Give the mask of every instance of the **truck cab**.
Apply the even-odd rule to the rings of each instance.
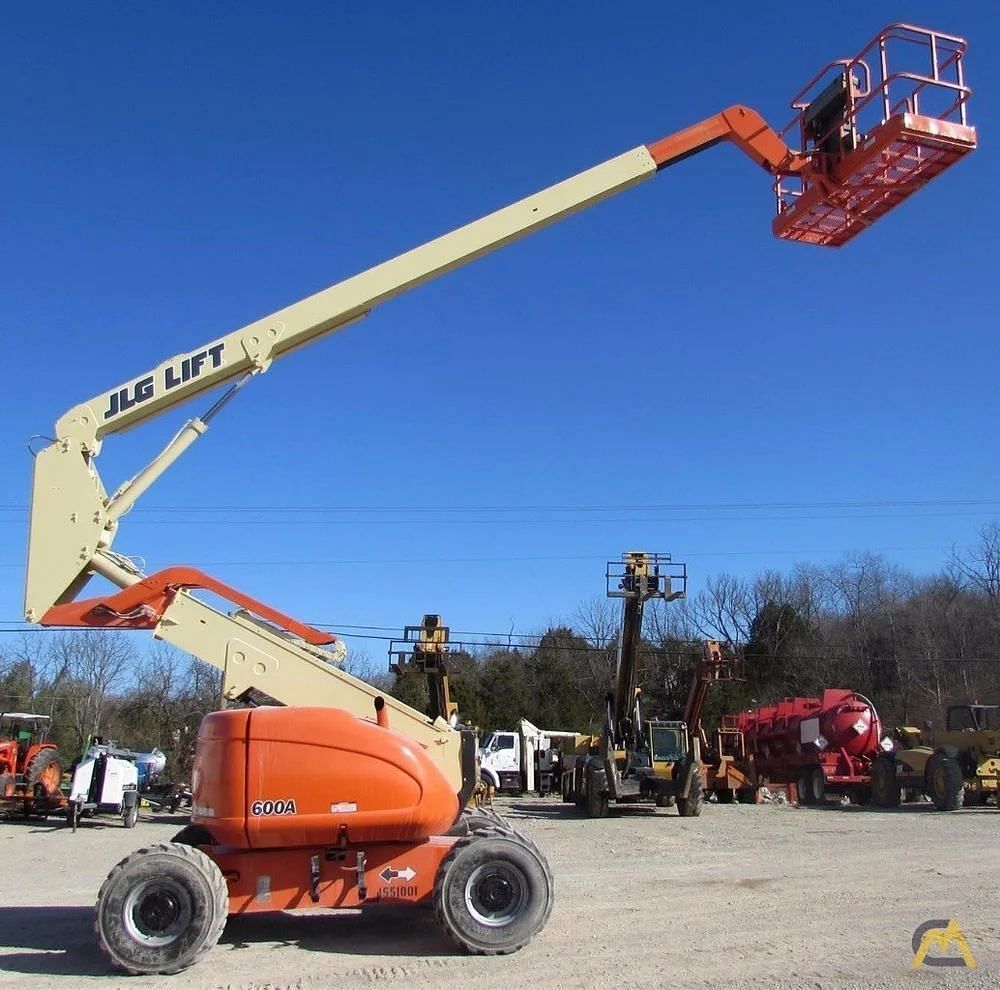
[[[521,719],[518,730],[495,730],[485,737],[480,748],[480,771],[482,779],[498,793],[520,794],[531,791],[545,796],[554,790],[561,775],[564,749],[575,749],[578,738],[577,733],[539,729],[526,719]]]

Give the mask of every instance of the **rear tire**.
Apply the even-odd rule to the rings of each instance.
[[[123,811],[122,816],[124,827],[132,829],[136,826],[138,819],[138,804],[126,805]]]
[[[821,767],[813,767],[809,774],[810,804],[819,806],[824,804],[826,800],[826,779]]]
[[[174,974],[191,965],[218,942],[228,916],[228,893],[225,879],[214,861],[195,847],[175,844],[160,844],[138,850],[117,864],[109,874],[101,888],[97,901],[95,927],[99,945],[114,966],[131,974]]]
[[[810,783],[810,775],[808,771],[803,771],[799,776],[797,783],[798,797],[798,804],[801,806],[808,806],[812,804],[812,797]]]
[[[737,799],[740,804],[757,804],[758,792],[756,787],[741,788],[737,792]]]
[[[735,793],[733,789],[729,788],[725,788],[715,791],[716,799],[719,804],[730,804],[734,802]]]
[[[701,767],[696,764],[690,769],[691,779],[687,797],[676,797],[676,803],[679,817],[697,817],[701,815],[703,800],[703,793],[701,785]]]
[[[57,748],[49,746],[39,750],[31,760],[26,770],[27,784],[27,792],[31,794],[37,794],[40,787],[47,797],[59,794],[63,771],[62,758]]]
[[[879,756],[873,763],[871,771],[871,788],[872,800],[876,806],[887,809],[899,807],[901,799],[901,787],[896,774],[895,761],[891,756]]]
[[[543,928],[550,915],[553,901],[553,882],[545,860],[537,847],[513,833],[472,836],[459,840],[440,866],[435,882],[434,895],[435,913],[445,932],[460,946],[471,953],[485,955],[507,954],[518,950]]]
[[[964,796],[964,778],[961,767],[956,760],[942,753],[934,753],[928,761],[925,776],[927,791],[936,809],[940,811],[954,811],[962,807]]]

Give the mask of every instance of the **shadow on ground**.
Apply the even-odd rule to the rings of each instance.
[[[541,802],[521,803],[514,801],[509,803],[497,804],[494,809],[505,818],[512,819],[523,818],[541,820],[560,820],[587,819],[586,814],[574,805],[555,801],[550,804]],[[622,804],[610,806],[608,818],[625,817],[649,817],[657,814],[657,809],[651,804]],[[673,809],[663,809],[662,814],[677,814]]]
[[[239,951],[264,942],[282,948],[362,956],[419,957],[450,957],[460,955],[460,949],[443,933],[430,909],[403,909],[373,905],[363,911],[260,914],[230,918],[216,952]],[[0,906],[0,946],[14,951],[0,951],[0,971],[49,976],[103,976],[114,972],[97,945],[94,929],[94,910],[90,907]]]
[[[403,957],[447,957],[460,955],[461,951],[440,927],[430,909],[414,908],[404,909],[371,905],[362,911],[261,914],[231,918],[219,944],[224,948],[241,949],[259,942],[278,943],[279,947],[295,947],[309,951],[356,955]]]
[[[107,974],[110,969],[96,943],[93,926],[94,912],[91,907],[63,907],[18,906],[0,908],[0,945],[16,950],[0,954],[0,970],[39,975],[89,976]]]

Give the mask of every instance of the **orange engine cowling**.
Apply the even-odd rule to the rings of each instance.
[[[272,848],[348,842],[415,841],[447,831],[459,817],[459,803],[444,774],[419,744],[405,735],[335,708],[262,708],[211,713],[203,719],[199,732],[193,779],[193,822],[208,828],[217,843],[238,848]]]

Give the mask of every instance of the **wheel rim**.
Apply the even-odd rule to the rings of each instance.
[[[946,776],[944,767],[937,767],[932,777],[932,786],[935,794],[939,796],[944,796],[946,789]]]
[[[59,788],[61,777],[61,766],[54,762],[49,764],[39,776],[38,781],[44,788],[48,792],[53,792]]]
[[[146,881],[130,892],[123,906],[123,924],[130,937],[143,945],[160,947],[168,945],[175,941],[189,928],[193,915],[189,893],[183,886],[170,878],[162,877]]]
[[[481,924],[491,927],[501,927],[510,924],[521,914],[528,900],[528,885],[524,873],[512,863],[497,862],[478,867],[470,876],[466,884],[465,895],[466,906],[473,918]]]

